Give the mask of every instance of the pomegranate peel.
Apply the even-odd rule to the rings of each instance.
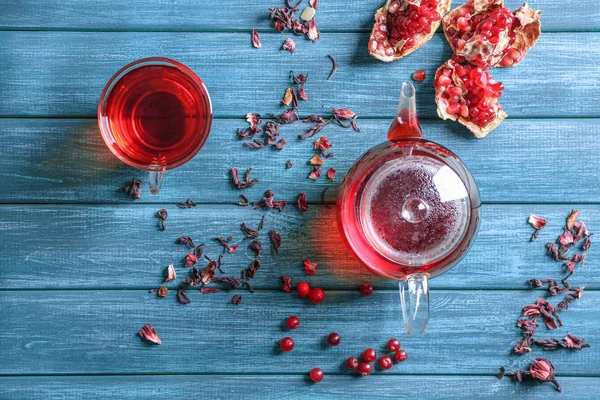
[[[431,39],[441,22],[441,18],[450,8],[451,0],[387,0],[385,4],[375,12],[374,25],[368,43],[369,54],[376,59],[386,62],[390,62],[401,58],[420,48]]]
[[[448,119],[459,122],[465,126],[478,138],[483,138],[500,124],[507,116],[498,100],[503,89],[502,83],[495,81],[489,77],[489,73],[477,67],[467,64],[462,65],[451,59],[441,66],[436,72],[434,84],[438,116],[444,120]]]

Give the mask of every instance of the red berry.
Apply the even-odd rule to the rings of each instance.
[[[362,295],[365,296],[369,296],[373,294],[373,287],[369,284],[363,284],[360,288],[359,290]]]
[[[397,338],[393,338],[389,340],[387,344],[388,350],[391,352],[395,352],[399,350],[400,348],[400,343]]]
[[[408,357],[407,352],[403,350],[399,350],[395,353],[394,357],[397,362],[404,362]]]
[[[365,361],[370,363],[371,362],[375,361],[377,357],[375,350],[371,348],[367,348],[363,353],[363,358]]]
[[[359,374],[363,376],[370,375],[372,371],[372,366],[371,364],[366,362],[363,362],[358,365],[358,370]]]
[[[289,329],[295,329],[299,326],[300,322],[299,318],[295,316],[291,316],[286,320],[286,324]]]
[[[354,370],[358,368],[359,364],[359,362],[358,358],[354,357],[349,357],[346,362],[346,364],[350,369]]]
[[[333,332],[329,334],[328,339],[328,343],[332,346],[336,346],[340,344],[341,339],[340,335],[334,332]]]
[[[386,355],[387,356],[382,356],[379,360],[379,364],[382,369],[387,370],[391,368],[393,364],[391,357]]]
[[[294,347],[294,341],[293,339],[289,337],[286,337],[282,339],[280,343],[280,347],[282,351],[287,352],[291,351]]]
[[[309,294],[308,296],[311,302],[315,304],[319,304],[320,303],[324,300],[325,296],[325,294],[323,290],[319,288],[314,288],[312,289],[311,289]]]
[[[308,296],[310,291],[310,287],[308,283],[304,282],[300,282],[297,286],[296,288],[297,294],[301,297],[306,297]]]
[[[324,376],[324,372],[319,368],[313,368],[310,372],[310,377],[313,382],[317,383],[322,381]]]

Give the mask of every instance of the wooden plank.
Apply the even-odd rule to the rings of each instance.
[[[469,167],[478,183],[483,201],[492,202],[600,202],[600,187],[594,166],[600,150],[600,127],[598,119],[508,120],[484,140],[475,140],[455,124],[431,120],[421,121],[427,139],[443,144],[460,156]],[[328,126],[321,133],[330,138],[335,156],[327,160],[324,171],[331,166],[338,171],[333,183],[324,176],[316,182],[306,179],[312,167],[306,163],[313,153],[313,139],[301,141],[295,138],[308,124],[282,125],[282,136],[289,140],[286,149],[280,152],[272,149],[257,150],[246,148],[235,136],[235,129],[248,125],[244,120],[215,120],[211,134],[203,150],[189,164],[167,173],[162,193],[154,197],[145,189],[141,202],[179,202],[191,197],[199,203],[231,203],[238,200],[239,193],[244,193],[253,201],[259,200],[267,189],[272,189],[278,197],[293,201],[300,191],[306,191],[310,202],[320,202],[321,191],[330,186],[328,193],[335,195],[337,184],[350,166],[369,148],[383,141],[389,124],[388,120],[360,119],[359,124],[363,132],[358,133],[335,126]],[[146,179],[146,173],[124,166],[110,153],[102,141],[95,120],[89,119],[0,119],[3,145],[0,149],[0,179],[4,188],[0,193],[0,202],[11,203],[61,202],[128,203],[132,201],[117,189],[134,176]],[[228,170],[234,166],[243,171],[252,166],[260,184],[242,192],[232,187]],[[290,159],[295,166],[285,170],[285,162]]]
[[[495,374],[503,364],[510,370],[522,367],[534,357],[547,356],[551,358],[558,374],[596,376],[600,375],[600,359],[597,346],[600,336],[596,322],[600,316],[600,309],[594,306],[600,299],[600,292],[588,292],[566,312],[561,313],[565,326],[551,332],[544,327],[538,329],[537,337],[563,337],[570,331],[586,339],[593,347],[579,351],[562,351],[550,354],[537,349],[528,357],[511,354],[512,347],[521,339],[515,324],[523,306],[536,301],[538,294],[525,291],[434,291],[431,296],[431,324],[425,335],[407,335],[403,333],[398,296],[396,291],[379,291],[369,297],[363,297],[357,292],[327,292],[325,303],[314,305],[294,295],[278,291],[243,293],[242,305],[228,304],[233,293],[201,294],[197,291],[188,291],[192,303],[184,306],[176,302],[174,293],[163,299],[141,290],[130,291],[0,291],[3,329],[0,338],[0,375],[30,374],[149,373],[286,373],[303,374],[317,366],[327,372],[345,372],[343,365],[347,357],[360,354],[368,346],[381,353],[390,337],[398,337],[410,357],[407,362],[394,368],[392,374]],[[135,335],[145,323],[151,323],[163,341],[161,346],[145,344]],[[277,341],[286,336],[293,336],[296,346],[291,353],[280,354]],[[291,333],[282,327],[286,318],[296,314],[301,320],[301,326]],[[326,337],[333,330],[341,335],[342,343],[334,349],[325,343]]]
[[[86,376],[64,377],[0,377],[0,396],[13,399],[54,400],[77,397],[88,399],[165,399],[188,399],[197,395],[212,399],[229,399],[233,398],[254,399],[297,399],[334,398],[350,399],[363,398],[405,398],[436,399],[461,400],[467,398],[513,398],[542,399],[569,397],[580,399],[596,399],[596,390],[600,380],[596,378],[557,377],[565,392],[561,395],[550,383],[542,386],[527,384],[516,384],[507,379],[500,381],[493,377],[427,376],[387,376],[383,373],[371,376],[367,379],[357,379],[353,376],[326,376],[324,381],[317,385],[307,382],[304,375],[293,376],[281,375],[259,376],[236,375],[184,376],[108,376],[96,377]]]
[[[170,212],[166,232],[158,231],[157,206],[2,206],[0,228],[3,239],[0,248],[3,262],[0,271],[0,289],[33,288],[152,288],[161,284],[165,267],[173,262],[180,279],[168,285],[173,290],[188,273],[182,262],[188,249],[174,243],[180,235],[190,235],[199,243],[207,243],[206,254],[214,258],[222,252],[222,248],[209,240],[214,237],[232,235],[241,246],[234,254],[225,254],[223,268],[227,274],[239,276],[241,269],[247,267],[254,258],[253,253],[247,248],[248,240],[242,240],[239,226],[243,221],[253,228],[257,226],[263,214],[266,218],[261,238],[265,252],[261,257],[262,267],[253,283],[256,288],[281,290],[281,275],[290,276],[294,283],[304,280],[328,289],[355,289],[364,282],[371,282],[378,289],[397,289],[397,282],[376,278],[351,257],[341,241],[333,211],[313,205],[308,213],[302,214],[291,205],[283,212],[259,212],[237,206],[200,206],[187,210],[178,210],[173,205],[166,206]],[[432,280],[433,288],[510,289],[526,289],[528,279],[562,278],[565,274],[563,265],[546,256],[544,244],[557,238],[572,206],[540,205],[484,205],[482,223],[477,240],[464,260],[444,275]],[[570,280],[573,285],[585,285],[589,289],[600,289],[600,273],[595,245],[585,263]],[[526,222],[530,212],[548,218],[548,225],[542,232],[537,242],[528,242],[533,230]],[[572,205],[580,210],[582,218],[593,233],[600,224],[596,205],[587,206]],[[283,239],[280,255],[271,254],[267,230],[280,231]],[[310,277],[305,274],[301,261],[308,258],[319,263],[316,276]]]
[[[175,3],[146,0],[115,0],[100,3],[89,0],[66,0],[59,5],[41,0],[29,0],[25,2],[9,2],[3,6],[0,22],[0,29],[22,29],[139,30],[172,30],[176,31],[199,30],[246,30],[256,28],[269,30],[271,26],[268,19],[268,8],[285,6],[283,1],[231,1],[225,8],[221,2],[189,0],[180,0]],[[351,30],[370,31],[375,10],[383,4],[382,0],[365,1],[361,0],[338,1],[329,0],[320,4],[317,15],[318,25],[322,31]],[[531,0],[530,6],[543,9],[542,23],[544,31],[572,31],[599,30],[600,12],[593,2],[580,2],[577,7],[568,7],[569,18],[563,18],[566,11],[565,3],[555,0],[551,1]],[[506,5],[514,10],[523,3],[516,0],[507,0]]]
[[[366,52],[368,36],[364,34],[342,33],[324,35],[323,40],[315,44],[302,42],[294,55],[279,49],[285,36],[274,33],[262,35],[263,46],[260,50],[250,47],[250,33],[41,32],[1,32],[0,37],[0,88],[0,116],[95,116],[98,98],[104,85],[113,74],[126,63],[140,58],[159,55],[174,58],[188,65],[200,74],[211,93],[215,114],[221,116],[242,116],[249,112],[268,113],[280,110],[280,100],[289,82],[289,70],[311,74],[306,87],[309,100],[300,105],[302,114],[321,113],[333,107],[351,107],[362,117],[395,115],[399,85],[418,69],[425,69],[429,76],[450,56],[450,50],[441,34],[436,35],[425,48],[396,63],[383,63],[370,58]],[[589,45],[600,41],[600,33],[546,33],[518,68],[493,70],[492,75],[507,86],[501,101],[510,117],[583,117],[600,116],[600,112],[595,101],[600,85],[596,78],[600,55],[600,47]],[[421,117],[436,117],[431,79],[418,86]],[[332,68],[328,53],[336,56],[341,67],[333,80],[325,81]]]

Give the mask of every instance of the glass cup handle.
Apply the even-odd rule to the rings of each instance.
[[[164,166],[156,165],[149,165],[149,189],[152,194],[158,194],[161,188],[163,181],[164,176],[165,168]]]
[[[429,297],[428,274],[420,273],[416,273],[407,276],[404,280],[399,283],[400,289],[400,297],[405,329],[408,334],[421,332],[425,332],[428,326],[429,316]]]

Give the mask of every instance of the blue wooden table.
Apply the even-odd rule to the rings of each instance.
[[[384,65],[365,53],[373,15],[381,0],[321,0],[317,17],[322,39],[315,44],[298,37],[295,55],[279,49],[286,35],[274,32],[267,17],[269,7],[284,5],[282,1],[136,0],[1,0],[0,13],[0,399],[114,398],[119,399],[395,397],[433,398],[596,398],[600,377],[600,272],[597,249],[593,248],[586,263],[571,280],[573,285],[587,285],[584,297],[562,314],[566,326],[555,331],[538,330],[543,337],[560,337],[570,331],[585,338],[593,347],[582,351],[534,352],[520,357],[510,351],[521,335],[514,326],[522,308],[546,292],[527,289],[527,279],[564,276],[562,266],[546,257],[543,244],[559,235],[567,212],[576,207],[592,231],[599,229],[600,79],[600,9],[595,1],[585,0],[571,6],[562,1],[532,0],[532,7],[542,9],[543,36],[518,68],[492,71],[507,86],[501,101],[510,118],[486,138],[478,141],[459,125],[436,118],[431,79],[417,85],[420,118],[427,138],[451,148],[468,164],[479,185],[484,205],[480,235],[467,257],[448,273],[432,281],[432,321],[426,335],[408,336],[402,331],[396,282],[379,279],[366,272],[346,252],[335,229],[332,211],[321,204],[320,194],[331,182],[306,180],[311,141],[296,141],[300,125],[285,126],[281,134],[290,141],[284,152],[246,149],[234,136],[247,112],[277,112],[291,70],[311,74],[306,88],[310,101],[301,103],[301,115],[324,112],[333,107],[349,107],[358,113],[361,134],[330,125],[323,132],[333,141],[335,157],[326,162],[342,175],[365,150],[381,142],[395,111],[399,85],[418,69],[425,69],[430,77],[451,52],[441,32],[422,49],[398,62]],[[212,96],[215,118],[207,144],[191,162],[167,175],[161,195],[143,194],[140,201],[129,200],[118,188],[140,172],[121,164],[105,149],[96,124],[96,105],[104,83],[124,64],[148,56],[166,56],[187,64],[202,77]],[[281,231],[284,242],[279,255],[266,254],[254,284],[257,292],[225,291],[210,295],[188,290],[192,303],[184,306],[175,301],[176,280],[168,285],[172,292],[163,301],[147,290],[161,285],[164,268],[173,262],[180,276],[187,274],[181,260],[185,252],[173,239],[186,234],[205,242],[211,237],[232,235],[241,241],[240,222],[255,226],[264,214],[265,228]],[[253,167],[260,184],[243,192],[254,202],[268,189],[292,203],[300,190],[307,191],[311,211],[301,214],[293,204],[281,212],[261,212],[233,205],[240,193],[229,184],[228,169]],[[409,361],[363,379],[347,373],[343,360],[371,346],[379,349],[395,335],[409,354]],[[560,394],[550,385],[520,385],[493,377],[502,365],[512,371],[543,355],[552,359],[565,393]],[[317,307],[281,290],[281,275],[323,287],[328,297]],[[303,325],[293,333],[297,346],[289,355],[276,352],[276,341],[288,334],[281,323],[294,313]],[[236,275],[254,257],[244,246],[225,258],[224,269]],[[525,222],[531,212],[549,219],[537,243],[528,242],[532,230]],[[164,344],[150,347],[135,335],[145,323],[154,325]],[[321,367],[327,376],[320,385],[307,383],[307,372],[314,367]],[[169,209],[168,230],[159,232],[155,214],[159,208]],[[323,345],[323,338],[332,330],[342,335],[342,344],[334,349]],[[306,257],[319,263],[317,276],[307,277],[300,262]],[[356,288],[365,281],[376,287],[373,297],[361,297]],[[261,33],[263,48],[254,50],[249,43],[253,27]],[[341,64],[335,78],[326,81],[331,67],[329,53]],[[183,211],[174,204],[190,197],[200,205]],[[234,293],[243,294],[241,306],[227,304]],[[208,244],[207,253],[219,255],[217,244]],[[295,165],[289,171],[283,167],[289,158]],[[513,0],[506,4],[513,9],[521,4]]]

